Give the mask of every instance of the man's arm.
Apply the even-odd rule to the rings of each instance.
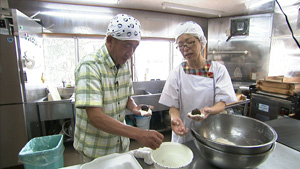
[[[109,116],[104,113],[103,112],[101,107],[88,107],[90,108],[86,108],[88,116],[89,119],[94,126],[99,129],[111,134],[116,135],[122,136],[134,139],[141,143],[142,145],[155,149],[159,147],[163,140],[164,136],[160,133],[156,131],[152,130],[144,130],[131,126],[125,124],[120,122]]]
[[[141,114],[138,109],[138,107],[135,102],[132,98],[133,97],[129,96],[128,99],[126,107],[128,110],[137,115],[141,115]]]

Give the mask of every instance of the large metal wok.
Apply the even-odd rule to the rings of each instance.
[[[266,124],[258,120],[249,117],[233,115],[221,114],[211,115],[206,119],[202,121],[199,127],[195,128],[191,128],[191,131],[194,136],[195,137],[206,145],[218,150],[225,152],[238,154],[245,155],[257,154],[261,153],[266,152],[271,148],[273,144],[277,139],[277,134],[273,128]],[[225,139],[235,145],[231,145],[223,142],[216,141],[220,138]]]

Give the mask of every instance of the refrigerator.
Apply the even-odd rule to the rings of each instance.
[[[29,45],[22,46],[21,43],[27,37],[34,37],[34,34],[42,31],[41,26],[33,21],[21,12],[15,9],[11,9],[11,16],[7,16],[1,19],[0,50],[0,168],[12,167],[20,164],[18,161],[18,155],[20,151],[29,140],[28,129],[28,114],[27,110],[30,109],[27,105],[35,105],[28,102],[28,92],[26,95],[26,84],[27,78],[23,64],[23,59],[24,51],[28,51],[25,47]],[[32,43],[32,39],[30,39],[28,43]],[[30,50],[35,50],[30,47]],[[31,31],[35,29],[38,31]]]

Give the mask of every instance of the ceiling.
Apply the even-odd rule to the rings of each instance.
[[[84,0],[86,1],[78,0],[38,0],[36,1],[50,2],[54,2],[62,4],[73,4],[93,6],[101,6],[117,8],[133,9],[151,11],[176,14],[209,18],[245,15],[261,13],[266,13],[274,10],[274,0],[116,0],[119,1],[115,4],[110,4],[104,3],[99,0]],[[174,4],[177,9],[163,8],[164,2],[166,6],[171,3]],[[182,9],[178,9],[187,6],[191,9],[186,10]],[[289,2],[293,1],[297,2],[299,0],[289,0]]]
[[[115,4],[108,4],[100,1],[103,0],[21,0],[0,0],[1,5],[6,2],[8,4],[8,8],[14,8],[20,10],[26,15],[40,22],[46,29],[56,33],[72,33],[93,32],[89,30],[102,30],[100,31],[91,33],[94,34],[101,34],[105,33],[106,28],[102,25],[106,25],[111,17],[111,15],[121,11],[125,11],[140,15],[140,21],[144,19],[149,21],[145,23],[158,23],[161,25],[146,25],[153,30],[159,29],[164,31],[165,19],[170,19],[174,22],[168,24],[168,26],[177,22],[185,20],[190,17],[200,17],[197,19],[208,19],[222,17],[230,17],[260,14],[271,13],[276,12],[277,5],[275,5],[275,0],[116,0],[119,2]],[[277,0],[284,9],[296,5],[299,10],[300,0]],[[168,3],[172,3],[177,9],[166,8],[162,7]],[[176,15],[161,15],[161,13],[178,14]],[[184,7],[189,7],[189,10],[178,9]],[[101,20],[95,21],[96,16],[98,19],[101,13]],[[85,27],[83,30],[84,25],[88,25],[88,32]],[[145,10],[148,15],[141,15]],[[150,14],[152,18],[147,18]],[[160,19],[163,23],[159,23]],[[80,28],[80,31],[75,29]],[[105,0],[106,2],[112,0]],[[105,18],[107,16],[109,19]]]

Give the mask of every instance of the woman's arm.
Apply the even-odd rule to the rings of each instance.
[[[211,107],[207,107],[203,108],[203,110],[201,109],[200,111],[204,113],[215,114],[217,114],[225,110],[226,105],[225,102],[221,101],[215,104],[215,105]]]
[[[169,111],[169,112],[171,119],[171,125],[172,129],[176,135],[183,136],[187,134],[188,130],[187,128],[186,130],[180,116],[180,112],[179,109],[175,108],[176,107],[171,107]]]

